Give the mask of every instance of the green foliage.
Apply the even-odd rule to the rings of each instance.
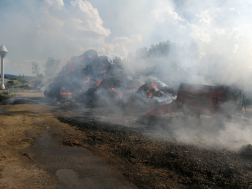
[[[139,75],[147,77],[152,76],[156,77],[171,86],[176,87],[178,86],[180,82],[185,82],[193,75],[197,75],[200,67],[199,62],[200,57],[199,50],[198,46],[193,42],[187,43],[180,45],[173,43],[172,44],[169,40],[155,44],[152,44],[149,48],[145,47],[137,49],[135,54],[129,53],[126,59],[123,60],[125,68],[130,72],[134,73],[135,75]]]
[[[8,93],[9,92],[5,91],[1,93],[0,94],[0,104],[4,101],[8,99],[9,98],[15,97],[17,95],[15,93],[8,95]]]
[[[8,96],[3,94],[4,93],[0,94],[0,102],[2,102],[7,99],[8,99]]]
[[[23,85],[19,86],[19,88],[28,89],[29,89],[29,88],[28,84]]]
[[[52,57],[48,57],[48,59],[44,66],[45,66],[45,76],[55,76],[56,74],[56,72],[58,68],[58,66],[60,62],[60,60],[57,60]]]
[[[31,63],[32,65],[32,74],[34,74],[38,75],[39,73],[39,66],[37,62],[33,62]]]
[[[40,70],[39,66],[37,62],[32,62],[32,74],[36,74],[36,76],[40,78],[43,77],[43,74],[38,73],[40,72]]]
[[[25,80],[24,73],[23,75],[19,75],[17,78],[18,81],[22,83],[22,84],[27,83],[26,78]]]
[[[154,45],[151,45],[151,47],[148,52],[148,55],[151,56],[167,56],[170,50],[171,46],[171,45],[170,41],[165,41],[167,42],[162,42],[158,44]]]
[[[10,80],[17,80],[17,77],[9,77],[11,78],[7,78]]]
[[[177,45],[171,43],[170,41],[165,41],[167,42],[159,42],[161,43],[151,45],[151,47],[149,49],[147,48],[146,47],[137,49],[135,54],[136,56],[136,58],[142,58],[140,59],[154,57],[158,57],[163,56],[161,57],[168,56],[172,48],[173,48]]]

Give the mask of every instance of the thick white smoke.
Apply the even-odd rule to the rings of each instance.
[[[213,0],[209,1],[163,0],[154,1],[138,0],[105,1],[95,0],[86,1],[82,0],[51,0],[31,1],[1,0],[0,5],[1,26],[0,33],[0,42],[6,46],[9,51],[6,61],[6,73],[31,75],[31,62],[38,62],[41,66],[48,57],[53,57],[60,60],[64,66],[70,57],[80,55],[88,49],[96,49],[100,55],[126,57],[124,64],[125,71],[131,74],[132,78],[143,83],[147,77],[153,76],[159,79],[169,86],[176,88],[182,82],[208,84],[235,84],[241,87],[245,92],[251,92],[250,82],[252,73],[251,60],[252,56],[251,47],[252,43],[251,38],[251,7],[252,3],[248,0],[236,1],[224,1]],[[157,53],[153,52],[150,56],[146,56],[147,49],[135,52],[137,48],[144,47],[155,49],[155,44],[166,41],[170,40],[169,49]],[[226,133],[241,133],[238,138],[243,135],[244,131],[232,129],[232,123]],[[225,131],[220,139],[226,138]],[[129,50],[133,54],[128,54]]]

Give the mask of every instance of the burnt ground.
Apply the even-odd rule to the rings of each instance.
[[[137,111],[124,114],[117,110],[108,110],[100,108],[94,109],[79,109],[79,107],[59,107],[52,105],[42,106],[35,102],[44,102],[41,97],[33,98],[29,96],[33,101],[19,99],[11,105],[1,106],[0,117],[1,137],[5,140],[1,141],[0,174],[0,186],[4,183],[8,189],[12,187],[26,188],[27,184],[35,188],[57,188],[59,184],[54,174],[68,171],[70,176],[73,172],[65,167],[60,162],[72,151],[79,151],[87,149],[108,164],[117,175],[123,175],[129,181],[139,188],[252,188],[252,145],[247,145],[238,151],[225,147],[213,145],[206,145],[204,140],[201,145],[197,145],[198,142],[186,144],[177,139],[172,126],[165,129],[174,119],[181,118],[179,113],[167,118],[161,117],[145,117]],[[51,145],[52,156],[47,160],[48,147],[38,148],[46,151],[41,155],[33,149],[39,144],[47,145],[45,136],[56,143]],[[81,175],[85,168],[78,167],[74,162],[73,169]],[[211,132],[210,138],[218,133],[209,130],[205,130],[206,134]],[[79,160],[74,153],[70,160]],[[88,182],[80,177],[79,184]],[[65,152],[64,157],[56,153],[57,149],[61,153]],[[157,126],[160,132],[153,134]],[[197,124],[188,129],[194,129],[199,126]],[[213,122],[221,128],[222,124]],[[69,179],[75,181],[75,177]],[[53,157],[53,162],[49,159]]]
[[[238,151],[230,150],[226,148],[209,145],[205,146],[201,145],[184,144],[178,141],[171,135],[166,138],[150,138],[149,130],[147,135],[144,128],[150,128],[153,123],[154,127],[156,122],[161,120],[156,117],[149,120],[145,120],[145,127],[135,125],[129,126],[131,124],[139,122],[139,120],[134,120],[129,116],[129,124],[122,125],[126,122],[121,120],[122,124],[108,122],[101,119],[94,119],[98,117],[97,113],[107,111],[96,110],[91,110],[84,113],[81,111],[61,110],[62,112],[56,115],[60,121],[68,124],[72,126],[76,129],[82,131],[83,135],[81,138],[74,138],[68,137],[64,140],[64,144],[69,145],[80,145],[89,149],[103,158],[112,165],[116,167],[126,177],[131,181],[139,188],[252,188],[252,147],[249,145]],[[171,119],[165,119],[166,123]],[[108,116],[109,113],[104,113]]]

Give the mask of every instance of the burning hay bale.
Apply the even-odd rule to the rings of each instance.
[[[97,52],[93,50],[89,50],[80,56],[72,57],[57,76],[44,93],[46,97],[54,98],[63,102],[70,101],[76,103],[82,103],[88,107],[92,107],[115,104],[116,105],[122,105],[126,102],[133,102],[137,103],[135,99],[139,99],[139,96],[146,97],[150,99],[153,97],[162,98],[167,97],[167,95],[174,91],[157,79],[152,78],[139,88],[139,82],[132,80],[125,74],[121,65],[109,62],[107,56],[98,56]],[[141,100],[140,104],[143,104]]]
[[[87,104],[93,104],[98,99],[96,94],[98,89],[113,89],[121,87],[122,83],[121,80],[114,77],[116,68],[113,68],[113,66],[108,60],[107,56],[98,56],[97,52],[93,50],[88,50],[82,55],[78,57],[73,57],[68,61],[67,65],[63,67],[61,71],[55,79],[54,82],[49,85],[48,89],[44,92],[45,96],[52,98],[61,99],[67,99],[72,98],[76,101],[81,102]],[[68,98],[63,98],[63,96],[68,96]]]
[[[146,80],[144,85],[140,86],[138,90],[138,93],[143,93],[149,98],[158,97],[162,97],[166,95],[170,95],[175,93],[174,92],[172,88],[170,88],[165,84],[156,78],[151,77]]]
[[[151,84],[145,84],[141,86],[138,90],[138,92],[144,92],[146,96],[150,97],[148,98],[156,97],[160,97],[164,94],[156,87],[156,84],[152,83],[154,84],[149,85]]]

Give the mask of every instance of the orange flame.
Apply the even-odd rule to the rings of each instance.
[[[66,89],[63,87],[60,92],[61,95],[72,95],[72,93],[68,92],[62,92]]]
[[[80,94],[83,90],[84,88],[85,90],[85,87],[83,87],[79,92]]]
[[[113,88],[108,89],[111,91],[117,91]]]
[[[88,78],[85,82],[84,80],[84,84],[90,81],[90,77],[88,77]]]
[[[158,85],[154,83],[151,84],[153,88],[158,89]]]
[[[66,93],[64,92],[60,94],[65,95],[72,95],[72,93],[68,92]]]
[[[149,98],[153,97],[153,94],[148,90],[147,89],[148,95]]]
[[[95,87],[98,87],[103,80],[102,78],[101,80],[99,80]]]
[[[119,96],[121,100],[123,95],[123,94],[124,93],[119,91]]]

